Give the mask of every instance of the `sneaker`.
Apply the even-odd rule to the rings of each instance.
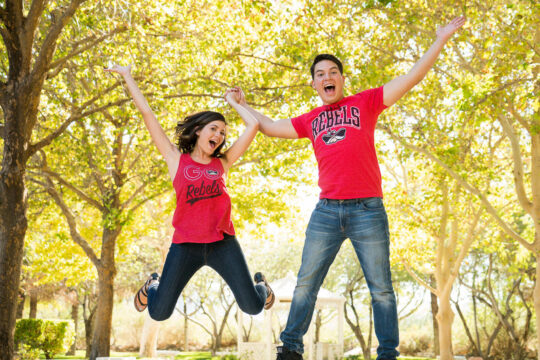
[[[150,275],[150,276],[141,288],[139,289],[134,298],[134,305],[137,311],[141,312],[145,310],[147,306],[148,289],[152,284],[159,281],[159,276],[156,272]]]
[[[265,286],[267,290],[267,297],[265,302],[264,309],[268,310],[269,309],[273,306],[275,300],[275,296],[273,291],[266,280],[264,275],[260,272],[257,272],[254,276],[254,280],[256,284],[258,284],[263,283]]]
[[[277,349],[277,356],[276,360],[303,360],[303,359],[302,355],[296,352],[290,350],[284,346],[278,346]]]

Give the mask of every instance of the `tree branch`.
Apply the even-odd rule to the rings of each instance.
[[[41,45],[41,49],[35,63],[32,71],[30,77],[32,83],[39,83],[44,79],[49,65],[52,59],[56,47],[55,45],[58,38],[65,26],[72,17],[77,9],[85,0],[72,0],[67,7],[59,17],[53,21],[45,38]],[[59,7],[52,12],[59,10],[61,9]]]
[[[56,179],[59,183],[68,188],[78,195],[81,199],[85,201],[99,210],[103,212],[105,209],[99,202],[93,199],[78,188],[65,180],[58,174],[54,172],[47,168],[43,168],[42,171],[44,175],[52,177]]]
[[[108,38],[116,34],[127,30],[127,27],[122,26],[117,28],[102,36],[96,39],[96,35],[92,35],[74,44],[74,50],[70,53],[62,58],[59,59],[50,64],[49,69],[50,70],[54,69],[54,71],[50,71],[47,75],[47,79],[53,78],[63,70],[67,61],[73,57],[87,50],[92,48],[98,44],[102,42]],[[79,48],[80,44],[88,43],[86,42],[90,42],[84,46]],[[90,40],[95,39],[94,42]]]
[[[236,53],[231,55],[232,56],[239,56],[253,58],[267,62],[277,66],[283,67],[294,70],[299,70],[299,69],[293,66],[281,64],[267,59],[250,54]]]
[[[3,7],[5,19],[4,24],[8,24],[9,20],[11,20],[10,26],[5,27],[10,30],[21,29],[23,22],[23,10],[22,5],[23,5],[22,1],[18,0],[7,0],[4,9]]]
[[[1,23],[5,23],[7,19],[7,15],[8,17],[6,10],[2,7],[0,7],[0,21]]]
[[[441,183],[442,189],[442,193],[441,218],[439,223],[440,225],[437,234],[436,238],[437,242],[436,263],[436,274],[437,282],[443,283],[442,279],[440,279],[440,274],[444,271],[442,270],[443,262],[444,244],[447,237],[447,224],[449,216],[448,184],[445,182]]]
[[[124,209],[134,200],[136,196],[144,190],[148,184],[148,182],[145,182],[139,186],[131,195],[127,200],[120,205],[121,208]]]
[[[312,145],[310,143],[306,143],[304,146],[288,149],[284,151],[271,155],[258,157],[254,159],[246,160],[238,162],[233,165],[233,168],[237,168],[247,164],[260,163],[263,161],[270,160],[268,159],[273,159],[284,154],[295,152],[300,150],[304,150]]]
[[[404,266],[406,270],[419,284],[423,286],[438,297],[440,296],[440,291],[435,288],[431,286],[425,281],[418,276],[415,271],[413,271],[408,262],[408,261],[400,257],[400,261]]]
[[[118,83],[102,91],[100,94],[80,105],[70,117],[55,130],[50,134],[36,143],[29,146],[26,152],[27,159],[36,152],[49,144],[66,130],[69,125],[74,122],[93,114],[104,110],[110,107],[122,105],[124,103],[129,101],[131,99],[123,99],[85,112],[78,112],[82,109],[86,109],[87,108],[98,100],[105,94],[110,93],[113,89],[117,87],[119,83]]]
[[[464,316],[462,312],[458,302],[457,301],[453,301],[455,307],[461,320],[466,332],[466,334],[469,339],[469,340],[473,347],[475,352],[480,355],[480,351],[476,342],[475,342],[471,333],[465,317]]]
[[[428,158],[440,166],[465,189],[472,194],[478,197],[481,201],[490,215],[495,219],[504,232],[523,246],[530,251],[533,252],[537,242],[531,243],[528,242],[512,229],[500,216],[497,211],[489,201],[484,193],[471,185],[441,160],[425,149],[408,143],[402,138],[396,135],[386,126],[379,123],[377,127],[389,134],[393,139],[401,143],[405,147],[409,149],[425,155]]]
[[[519,201],[524,210],[533,218],[533,205],[526,193],[523,176],[524,172],[519,139],[508,119],[503,115],[499,115],[499,120],[507,137],[510,140],[512,152],[514,182],[517,195]]]
[[[128,212],[132,213],[133,212],[141,206],[147,202],[168,192],[170,191],[168,190],[164,190],[164,191],[156,193],[146,198],[132,207],[133,208],[128,209]]]
[[[33,43],[34,34],[40,20],[42,14],[48,1],[46,0],[33,0],[30,7],[29,11],[24,21],[24,30],[26,39],[25,40],[31,47],[32,41]]]
[[[78,244],[83,250],[88,257],[98,269],[101,265],[101,261],[97,256],[93,249],[89,244],[80,234],[77,230],[76,220],[71,211],[64,201],[62,196],[57,191],[52,181],[46,176],[47,184],[46,189],[49,194],[53,199],[64,215],[68,223],[70,231],[71,236],[74,242]]]
[[[474,108],[486,101],[486,100],[499,92],[500,92],[514,85],[518,84],[522,82],[531,81],[535,79],[533,78],[519,78],[502,85],[496,89],[493,90],[485,95],[484,97],[474,104]]]
[[[182,98],[185,97],[196,97],[200,98],[205,97],[220,99],[224,99],[222,95],[206,94],[184,93],[182,94],[177,94],[164,96],[164,99]]]
[[[101,173],[95,163],[93,156],[92,148],[89,144],[87,140],[87,131],[89,131],[85,128],[83,129],[84,135],[82,140],[86,154],[88,159],[88,163],[89,167],[92,172],[92,175],[100,192],[101,196],[107,193],[107,189],[103,181]],[[103,143],[103,138],[98,139]]]
[[[506,106],[507,111],[509,111],[516,119],[529,134],[530,134],[531,130],[531,124],[516,111],[518,110],[515,109],[513,101],[511,101],[509,105]]]
[[[480,207],[475,216],[469,228],[467,235],[463,244],[461,248],[458,256],[453,265],[454,265],[450,272],[451,280],[447,282],[446,287],[447,285],[446,291],[451,291],[455,278],[459,275],[459,270],[464,259],[467,255],[475,237],[475,231],[483,211],[482,207]]]

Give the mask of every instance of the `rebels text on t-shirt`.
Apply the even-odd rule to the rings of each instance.
[[[381,176],[374,143],[374,132],[378,116],[386,107],[383,103],[383,87],[370,89],[351,96],[346,97],[334,104],[321,106],[305,114],[291,119],[292,124],[300,138],[309,138],[312,143],[318,164],[319,176],[320,198],[335,199],[349,199],[369,197],[382,197]]]

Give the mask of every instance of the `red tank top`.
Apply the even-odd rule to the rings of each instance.
[[[225,234],[234,235],[234,229],[231,219],[231,201],[226,189],[224,178],[224,171],[221,161],[217,158],[213,158],[209,164],[202,164],[194,161],[189,154],[181,154],[178,169],[173,182],[173,186],[175,190],[177,203],[172,222],[174,228],[173,243],[209,243],[222,240]]]

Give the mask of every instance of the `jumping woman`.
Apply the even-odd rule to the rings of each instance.
[[[187,117],[176,126],[176,145],[171,143],[131,74],[131,66],[115,66],[105,71],[118,73],[123,77],[136,106],[141,113],[153,141],[166,162],[176,196],[177,203],[172,222],[174,229],[172,241],[160,278],[157,273],[152,274],[135,295],[134,304],[137,311],[143,311],[147,306],[152,319],[160,321],[169,318],[182,291],[195,272],[205,265],[210,266],[223,278],[231,289],[241,310],[249,314],[256,314],[271,307],[274,301],[274,294],[261,272],[255,274],[253,283],[241,248],[235,236],[235,232],[231,219],[231,201],[226,189],[225,180],[228,170],[247,149],[258,131],[258,120],[247,110],[237,103],[242,99],[238,88],[228,89],[224,96],[227,103],[237,111],[245,124],[245,130],[227,151],[223,151],[226,138],[226,120],[219,112],[203,111]]]

